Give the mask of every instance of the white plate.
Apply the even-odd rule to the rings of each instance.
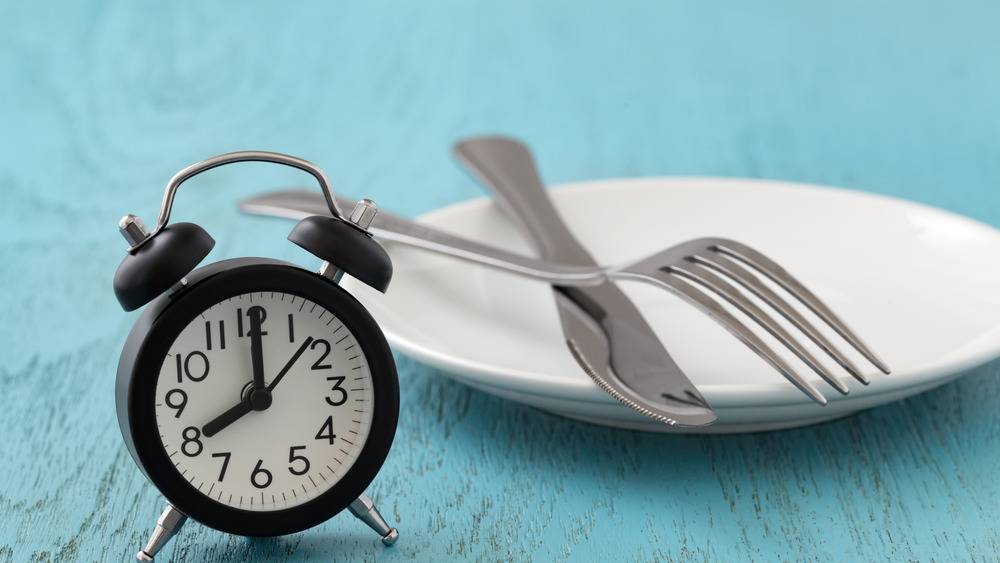
[[[845,375],[851,393],[844,397],[816,378],[816,384],[830,400],[826,407],[814,403],[706,316],[665,291],[637,283],[618,284],[637,303],[679,365],[718,413],[718,423],[700,430],[669,427],[634,413],[597,388],[575,363],[565,347],[550,289],[541,283],[399,245],[386,244],[395,265],[394,281],[385,296],[354,283],[348,284],[377,319],[395,349],[476,388],[565,416],[611,426],[669,432],[743,432],[791,427],[831,419],[928,390],[1000,355],[1000,231],[957,215],[900,200],[846,190],[754,180],[673,178],[615,180],[576,184],[551,190],[556,205],[574,232],[600,263],[619,264],[691,238],[717,236],[736,239],[755,247],[786,267],[845,319],[893,369],[889,376],[858,359],[873,381],[867,387]],[[488,198],[448,206],[419,218],[424,223],[477,240],[530,254],[530,247]]]

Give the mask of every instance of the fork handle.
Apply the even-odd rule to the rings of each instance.
[[[530,150],[517,140],[499,136],[480,136],[462,140],[454,146],[453,151],[455,156],[473,176],[490,189],[508,216],[519,223],[522,230],[527,234],[543,259],[578,265],[596,265],[595,260],[582,246],[568,228],[547,195]]]
[[[380,210],[368,228],[369,232],[378,238],[432,251],[557,284],[569,286],[598,285],[608,281],[609,272],[604,268],[597,266],[575,265],[533,258],[437,230],[389,212]],[[239,205],[242,211],[255,214],[283,217],[298,220],[314,215],[332,216],[323,194],[310,190],[292,189],[269,193],[242,200]],[[341,209],[354,209],[355,202],[341,196],[335,196]]]

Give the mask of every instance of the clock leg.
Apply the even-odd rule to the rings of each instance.
[[[353,515],[361,520],[376,532],[382,536],[382,543],[385,545],[392,545],[397,539],[399,534],[396,528],[390,528],[375,507],[373,501],[365,494],[361,494],[348,508]]]
[[[138,552],[136,556],[137,561],[144,562],[151,562],[155,556],[161,549],[173,536],[177,532],[187,519],[187,517],[168,503],[167,507],[158,519],[157,524],[151,536],[144,549]]]

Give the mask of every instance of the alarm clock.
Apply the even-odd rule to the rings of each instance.
[[[311,162],[276,153],[249,151],[220,155],[185,168],[169,181],[156,225],[151,232],[136,215],[125,215],[118,227],[130,246],[114,277],[114,293],[126,312],[145,307],[125,341],[117,373],[116,400],[118,419],[127,449],[143,474],[164,496],[168,505],[138,560],[149,561],[189,518],[223,532],[247,536],[275,536],[296,533],[324,522],[346,508],[377,532],[388,546],[399,536],[395,528],[390,528],[364,492],[384,462],[393,441],[399,411],[399,387],[394,361],[383,333],[367,310],[338,283],[345,273],[384,293],[393,272],[387,252],[366,231],[378,207],[364,199],[346,219],[338,206],[326,174]],[[312,216],[298,222],[287,238],[323,260],[317,273],[286,262],[264,258],[238,258],[197,267],[215,244],[204,228],[192,223],[168,223],[178,186],[194,175],[225,164],[257,160],[290,166],[313,174],[324,193],[333,217]]]

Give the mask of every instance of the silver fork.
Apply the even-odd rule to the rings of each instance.
[[[810,321],[801,314],[789,301],[799,301],[883,373],[889,373],[889,367],[824,303],[782,267],[761,253],[737,241],[719,238],[701,238],[677,245],[619,267],[571,266],[528,257],[432,229],[391,213],[380,210],[369,230],[377,237],[429,250],[563,286],[591,286],[613,281],[639,281],[668,290],[707,314],[816,402],[826,404],[826,397],[744,322],[728,311],[722,302],[726,302],[766,330],[841,393],[847,394],[848,388],[816,359],[797,338],[782,327],[775,315],[782,316],[856,379],[867,385],[869,378]],[[240,208],[245,212],[298,219],[317,214],[330,215],[324,196],[312,190],[282,190],[240,201]],[[340,207],[350,209],[355,205],[351,200],[337,196]],[[781,287],[787,298],[769,288],[764,277]],[[753,302],[747,294],[755,296],[771,313]]]
[[[785,269],[763,254],[744,244],[724,238],[702,238],[686,242],[624,267],[614,275],[619,279],[627,279],[631,276],[655,279],[658,283],[709,315],[818,403],[825,404],[826,400],[817,389],[793,370],[782,357],[769,348],[748,326],[726,311],[716,299],[727,302],[762,327],[809,366],[825,381],[843,394],[848,394],[848,387],[825,367],[803,346],[802,342],[782,327],[770,313],[747,297],[739,288],[756,297],[768,308],[781,315],[858,381],[869,385],[870,379],[811,322],[783,297],[763,283],[762,276],[777,284],[791,298],[803,304],[883,373],[890,373],[889,367],[825,304]]]

